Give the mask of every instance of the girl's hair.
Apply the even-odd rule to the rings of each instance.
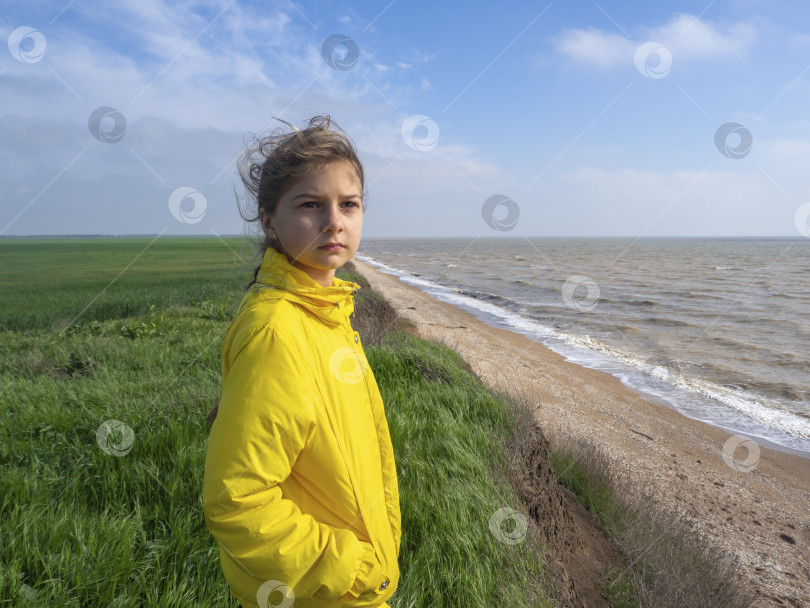
[[[263,135],[254,135],[252,140],[237,160],[238,170],[246,191],[247,218],[239,205],[240,214],[246,222],[260,222],[259,209],[264,210],[265,215],[274,213],[279,200],[294,184],[316,166],[344,160],[350,162],[356,171],[361,188],[364,192],[364,172],[353,142],[345,132],[327,115],[312,117],[305,128],[300,129],[285,121],[276,118],[292,130],[282,129]],[[255,257],[261,261],[254,271],[254,276],[247,288],[255,283],[265,251],[271,247],[281,252],[280,243],[263,234],[260,227],[261,242],[257,243],[258,247]],[[365,211],[365,195],[363,201],[363,211]]]

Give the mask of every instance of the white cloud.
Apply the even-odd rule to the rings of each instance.
[[[632,67],[634,51],[644,42],[654,41],[667,48],[673,56],[673,61],[730,57],[739,57],[745,54],[757,38],[756,28],[747,23],[737,23],[721,28],[712,23],[688,14],[676,14],[666,24],[641,29],[633,40],[612,32],[596,29],[569,29],[552,40],[555,51],[579,63],[588,64],[601,68],[611,68],[622,65]]]
[[[631,41],[619,35],[594,29],[584,30],[577,29],[567,31],[554,40],[555,49],[560,53],[578,62],[589,63],[605,68],[627,63],[628,59],[632,62],[633,53],[637,45]]]
[[[687,14],[674,16],[667,24],[650,30],[648,36],[650,40],[655,40],[668,48],[673,55],[679,58],[715,58],[725,56],[735,57],[743,55],[756,39],[756,30],[752,25],[744,23],[734,24],[721,31],[712,24],[702,21],[698,18]]]

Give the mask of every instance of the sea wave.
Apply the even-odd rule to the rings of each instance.
[[[671,365],[656,363],[641,355],[606,343],[587,334],[560,331],[561,323],[554,327],[504,306],[514,301],[492,294],[473,294],[467,290],[430,281],[377,261],[369,256],[357,254],[358,258],[444,301],[484,315],[485,322],[513,330],[538,340],[546,346],[579,364],[611,373],[632,388],[666,400],[672,407],[691,417],[737,429],[755,436],[761,436],[776,444],[810,453],[810,422],[805,411],[807,404],[797,400],[766,398],[755,391],[722,385],[678,371]],[[692,324],[671,319],[655,318],[655,322],[675,326],[688,326]],[[546,302],[542,307],[557,306],[558,302]],[[718,404],[724,407],[723,412],[717,409]]]

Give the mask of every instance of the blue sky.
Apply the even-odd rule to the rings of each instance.
[[[0,35],[8,44],[0,50],[0,180],[0,235],[65,234],[240,234],[244,227],[233,192],[243,193],[233,162],[244,146],[244,135],[274,127],[273,116],[298,124],[317,114],[329,114],[354,138],[366,168],[368,194],[363,236],[800,236],[807,233],[810,195],[810,4],[802,2],[731,0],[667,3],[600,1],[486,3],[466,2],[251,2],[224,0],[204,2],[127,1],[108,3],[74,0],[66,2],[8,3],[0,10]],[[344,37],[330,54],[324,43],[336,34]],[[489,222],[481,210],[493,195],[506,202],[488,206]]]

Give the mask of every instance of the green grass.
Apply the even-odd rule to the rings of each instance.
[[[151,239],[53,239],[0,241],[2,304],[0,343],[0,606],[236,607],[220,570],[217,545],[205,527],[201,502],[201,485],[208,429],[205,418],[220,392],[220,347],[226,325],[251,275],[250,251],[240,239],[200,239],[159,238],[148,247]],[[514,546],[497,540],[488,527],[492,515],[501,507],[521,508],[510,486],[493,472],[512,421],[508,403],[486,392],[454,351],[399,333],[390,333],[381,346],[366,349],[382,392],[397,460],[403,523],[400,588],[390,602],[392,608],[424,606],[540,606],[549,604],[539,596],[542,574],[532,534]],[[98,444],[96,432],[108,420],[120,420],[133,430],[134,442],[124,456],[109,455]]]
[[[492,474],[496,464],[504,465],[502,447],[514,421],[509,403],[493,395],[469,372],[460,356],[450,349],[400,332],[389,333],[383,346],[368,349],[369,362],[381,387],[397,458],[402,509],[403,545],[403,575],[398,593],[390,603],[395,608],[399,606],[537,606],[547,605],[538,592],[543,574],[538,558],[539,550],[527,535],[524,542],[512,545],[497,540],[489,528],[491,517],[502,507],[520,508],[514,489]],[[513,532],[506,524],[503,531]]]

